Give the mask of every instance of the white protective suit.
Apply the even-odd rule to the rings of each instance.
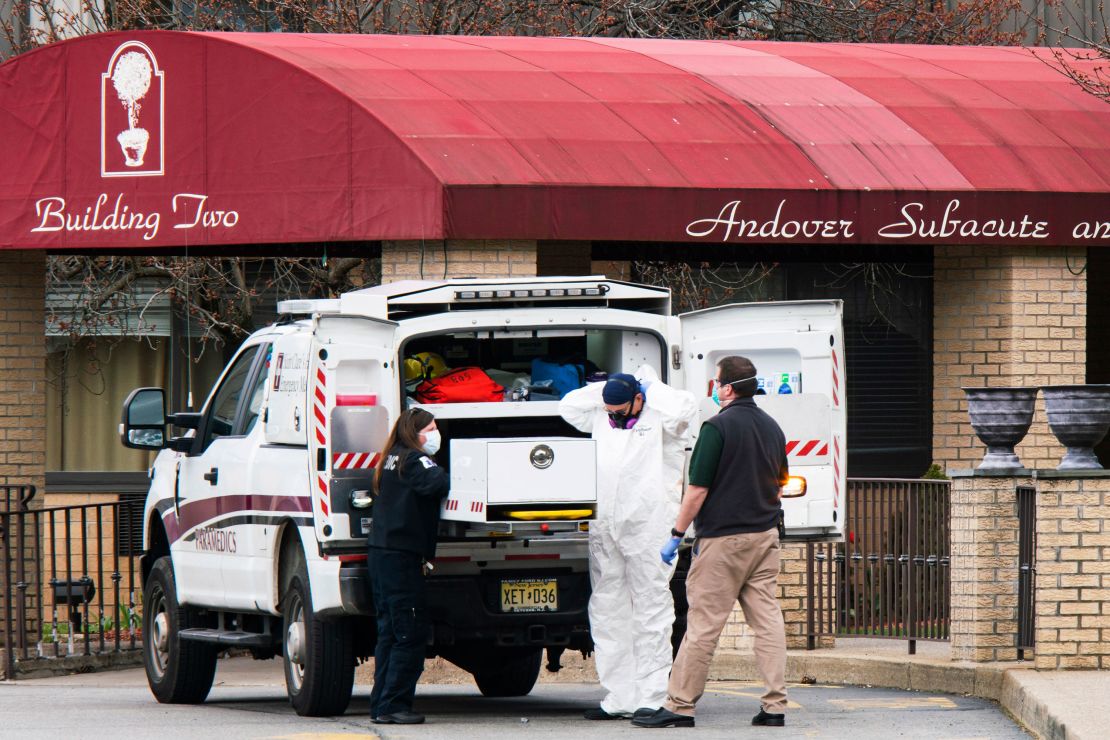
[[[611,427],[602,399],[603,381],[569,392],[560,403],[561,416],[578,430],[590,432],[596,442],[598,511],[589,533],[590,572],[592,588],[589,612],[597,672],[607,694],[600,705],[609,714],[629,715],[639,708],[659,708],[667,697],[668,674],[672,663],[671,639],[674,610],[669,584],[675,566],[662,563],[658,548],[668,540],[680,504],[685,456],[697,410],[694,394],[664,385],[650,366],[644,366],[634,374],[641,383],[649,382],[642,413],[630,431]]]

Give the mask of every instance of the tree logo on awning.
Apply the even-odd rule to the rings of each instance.
[[[151,49],[141,42],[131,41],[120,45],[111,56],[107,69],[101,76],[101,173],[102,177],[159,176],[164,174],[164,76]]]

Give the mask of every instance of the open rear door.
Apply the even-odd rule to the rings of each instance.
[[[718,359],[732,354],[750,358],[757,368],[762,394],[756,396],[756,404],[774,418],[785,431],[790,474],[806,478],[805,494],[783,500],[788,539],[829,541],[843,539],[846,493],[846,403],[841,300],[733,304],[680,315],[682,336],[681,361],[686,387],[701,399],[699,405],[703,421],[718,412],[710,397]]]
[[[389,430],[398,413],[398,383],[396,363],[396,324],[390,321],[354,316],[321,316],[315,321],[313,351],[310,361],[308,400],[311,406],[307,415],[315,526],[324,550],[363,547],[371,516],[368,505],[374,472],[380,460]]]

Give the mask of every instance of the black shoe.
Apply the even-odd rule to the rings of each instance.
[[[760,712],[752,718],[751,724],[755,726],[760,726],[783,727],[785,724],[785,714],[779,714],[767,713],[761,708]]]
[[[632,717],[633,719],[649,717],[653,715],[659,709],[647,707],[643,707],[638,709],[634,712]]]
[[[599,707],[586,710],[583,715],[586,720],[619,720],[628,719],[628,716],[617,714],[611,714]]]
[[[401,724],[405,725],[414,724],[421,724],[425,722],[425,716],[411,711],[401,711],[382,715],[373,719],[373,722],[379,724]]]
[[[637,727],[654,728],[679,727],[695,727],[695,718],[692,716],[674,713],[664,708],[660,708],[649,715],[644,717],[637,717],[632,720],[632,724]]]

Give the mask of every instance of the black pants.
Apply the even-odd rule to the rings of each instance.
[[[377,644],[375,652],[375,677],[370,701],[372,717],[411,710],[417,682],[424,666],[428,625],[422,558],[416,553],[370,547],[368,565],[374,604],[377,615]]]

